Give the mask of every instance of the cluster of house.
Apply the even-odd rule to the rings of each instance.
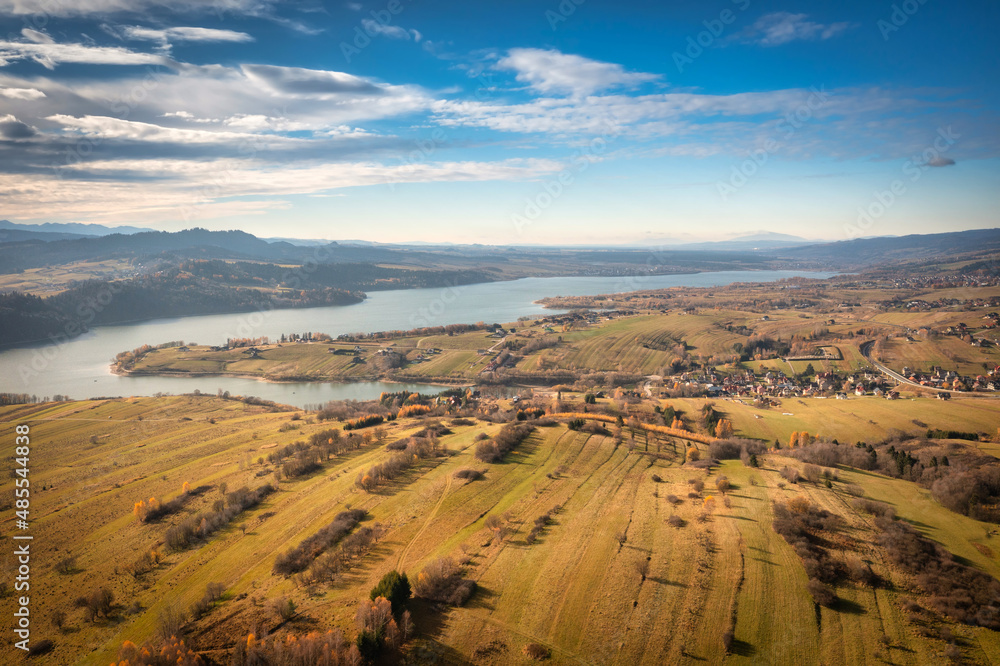
[[[1000,366],[996,366],[989,373],[975,376],[963,376],[952,370],[944,370],[940,367],[936,367],[929,372],[918,372],[906,367],[902,368],[901,375],[914,383],[931,388],[948,389],[959,391],[995,391],[1000,390]]]
[[[884,281],[876,280],[865,280],[854,283],[863,288],[884,288],[889,287],[899,289],[937,289],[967,287],[975,287],[996,286],[1000,285],[1000,276],[994,275],[961,274],[944,276],[938,275],[899,275]]]
[[[511,366],[515,365],[515,357],[514,357],[508,353],[501,353],[489,361],[482,371],[484,373],[493,372],[507,365]]]
[[[844,400],[851,394],[858,396],[871,395],[895,400],[900,395],[894,389],[894,385],[881,374],[875,371],[860,371],[843,378],[833,373],[822,372],[816,374],[813,381],[804,382],[779,371],[769,371],[759,374],[748,369],[726,376],[720,376],[716,373],[697,375],[686,373],[679,376],[679,383],[703,387],[710,396],[735,396],[753,398],[765,398],[831,396]]]

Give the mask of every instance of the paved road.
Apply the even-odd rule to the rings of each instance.
[[[886,366],[871,358],[870,353],[875,341],[868,341],[861,344],[859,349],[862,355],[876,368],[884,374],[895,380],[899,384],[903,384],[923,390],[938,392],[951,392],[951,389],[944,389],[922,385],[909,380]],[[957,391],[956,394],[964,396],[987,397],[995,398],[1000,397],[995,393],[988,393],[961,391]]]

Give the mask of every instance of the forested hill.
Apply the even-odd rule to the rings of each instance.
[[[340,245],[334,242],[324,246],[308,247],[294,245],[283,241],[269,242],[242,231],[210,231],[203,229],[192,229],[179,232],[148,232],[53,240],[46,234],[46,240],[34,238],[20,242],[0,243],[0,264],[6,272],[66,263],[117,258],[145,258],[166,253],[188,258],[250,259],[298,263],[393,262],[409,263],[433,260],[435,255],[426,252],[374,247]]]
[[[1000,229],[983,229],[957,232],[893,237],[865,238],[832,243],[811,245],[787,249],[782,252],[784,256],[835,263],[847,266],[870,265],[876,262],[884,263],[953,256],[989,251],[1000,251]]]
[[[212,314],[281,308],[344,305],[361,302],[365,294],[340,289],[326,288],[280,293],[265,290],[227,287],[206,279],[156,277],[110,282],[95,280],[85,282],[59,294],[46,298],[18,293],[0,294],[0,347],[34,342],[67,340],[81,334],[93,326],[133,322],[163,317]]]

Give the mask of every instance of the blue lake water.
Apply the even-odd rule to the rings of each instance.
[[[512,322],[519,317],[558,312],[544,309],[534,301],[549,296],[579,296],[681,286],[702,287],[727,285],[736,282],[767,282],[795,276],[825,278],[835,273],[792,271],[728,271],[678,275],[627,277],[570,277],[536,278],[444,288],[371,292],[364,302],[348,306],[282,310],[163,319],[125,325],[99,327],[67,342],[0,352],[0,391],[48,396],[60,394],[80,399],[102,396],[132,396],[190,392],[196,389],[214,394],[219,388],[235,395],[251,395],[297,406],[312,405],[331,400],[376,398],[382,391],[403,390],[402,385],[379,382],[337,383],[272,383],[233,377],[124,377],[111,374],[109,364],[117,353],[144,345],[180,340],[201,344],[223,344],[228,337],[279,337],[283,333],[323,332],[331,335],[404,329],[453,323]],[[408,383],[407,390],[433,392],[441,387]]]

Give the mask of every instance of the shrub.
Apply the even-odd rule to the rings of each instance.
[[[472,595],[477,587],[475,581],[462,578],[460,569],[452,558],[440,558],[433,561],[418,575],[413,591],[422,598],[458,606],[463,605]]]
[[[484,476],[483,472],[481,471],[469,468],[465,468],[455,472],[453,476],[456,478],[465,480],[469,482],[480,479]]]
[[[797,484],[800,478],[799,470],[788,466],[782,468],[780,473],[782,477],[786,479],[790,483]]]
[[[523,647],[524,654],[531,659],[536,660],[544,660],[550,658],[550,650],[546,647],[537,643],[529,643]]]
[[[680,528],[685,525],[685,522],[680,516],[674,515],[668,518],[667,522],[671,527]]]
[[[274,600],[271,607],[280,620],[285,621],[289,620],[295,615],[295,611],[297,607],[293,600],[286,596],[282,596]]]
[[[830,607],[835,603],[837,599],[836,595],[830,587],[817,579],[813,578],[807,583],[807,588],[816,603],[826,607]]]

